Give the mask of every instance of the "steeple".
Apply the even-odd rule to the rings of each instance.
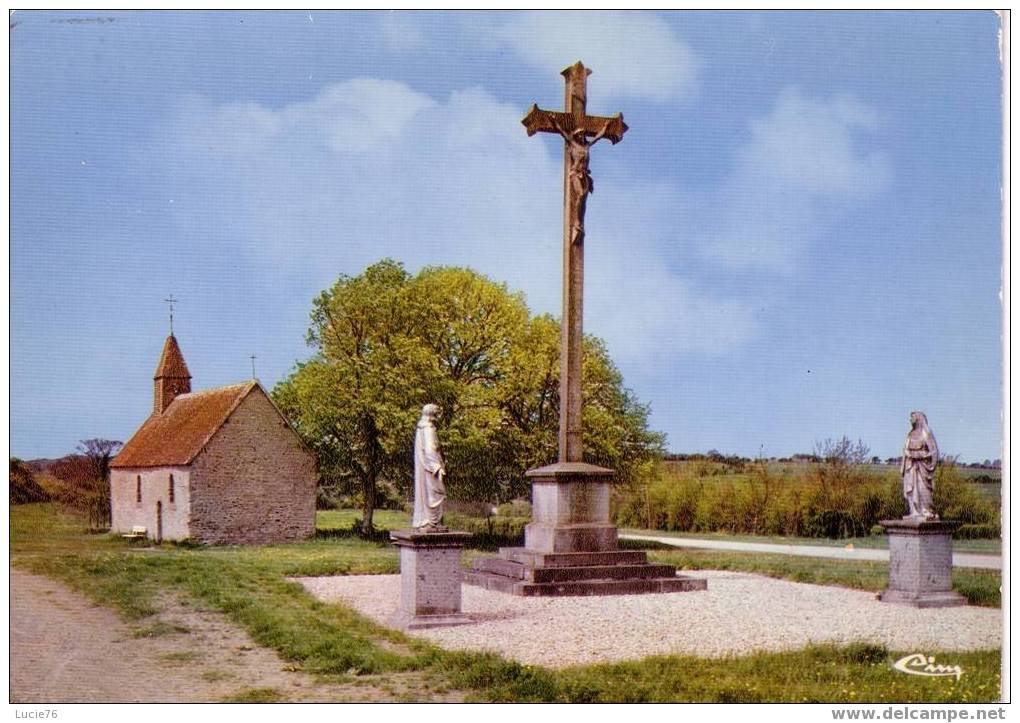
[[[175,337],[171,333],[166,339],[154,378],[154,414],[160,415],[179,394],[191,393],[191,376]]]

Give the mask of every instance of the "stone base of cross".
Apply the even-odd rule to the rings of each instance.
[[[525,529],[525,548],[548,553],[617,550],[617,528],[610,522],[609,504],[613,470],[584,463],[564,462],[530,470],[525,474],[532,481],[532,519]]]

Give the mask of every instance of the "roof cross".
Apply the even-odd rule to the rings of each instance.
[[[168,303],[169,309],[170,335],[173,335],[173,307],[174,303],[178,303],[180,299],[175,299],[172,292],[167,299],[164,299],[164,302]]]

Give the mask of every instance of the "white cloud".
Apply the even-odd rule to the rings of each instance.
[[[493,45],[513,49],[524,62],[554,74],[580,59],[598,75],[592,90],[601,96],[644,98],[660,102],[689,95],[696,90],[700,63],[692,50],[661,17],[648,13],[609,11],[529,11],[488,16],[483,20],[472,19],[473,31]]]
[[[839,96],[827,101],[818,101],[806,98],[795,88],[786,88],[779,96],[771,115],[751,123],[752,137],[750,143],[743,151],[741,172],[749,176],[780,183],[792,189],[816,195],[837,198],[861,198],[870,195],[885,185],[889,175],[887,160],[880,154],[855,149],[853,134],[857,129],[873,130],[877,124],[876,114],[851,97]]]
[[[835,217],[850,204],[869,198],[887,187],[891,176],[889,161],[882,153],[864,150],[857,135],[878,128],[878,119],[874,111],[850,96],[838,96],[822,101],[803,96],[797,88],[788,88],[781,92],[771,113],[750,123],[750,140],[738,152],[732,173],[703,221],[706,228],[711,229],[705,254],[737,267],[762,267],[786,274],[793,271],[804,248],[823,235]]]
[[[216,235],[237,245],[235,251],[263,259],[286,285],[298,276],[310,295],[344,273],[355,273],[386,255],[403,261],[412,271],[424,265],[465,264],[525,292],[531,309],[560,315],[562,164],[551,145],[526,136],[519,124],[520,108],[501,103],[479,88],[456,91],[444,100],[433,99],[399,83],[361,78],[330,86],[313,99],[273,109],[253,104],[214,104],[194,98],[183,106],[157,155],[167,160],[166,180],[183,233]],[[586,329],[606,338],[613,353],[631,369],[667,355],[722,352],[742,343],[754,330],[743,302],[705,293],[697,284],[674,273],[660,241],[676,236],[678,191],[668,183],[615,177],[601,172],[597,192],[589,206]]]

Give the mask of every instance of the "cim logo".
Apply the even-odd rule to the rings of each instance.
[[[963,673],[959,665],[939,665],[935,663],[935,658],[919,653],[913,653],[898,660],[893,664],[893,668],[901,672],[914,675],[937,677],[954,677],[959,680]]]

